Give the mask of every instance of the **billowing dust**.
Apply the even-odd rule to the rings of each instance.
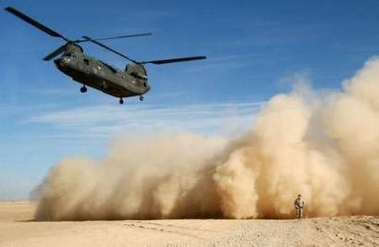
[[[291,93],[276,95],[263,108],[257,117],[250,131],[230,142],[220,138],[211,138],[192,133],[160,134],[148,137],[127,137],[114,143],[109,154],[104,160],[98,161],[85,158],[67,158],[52,169],[38,190],[38,209],[36,213],[36,220],[143,219],[186,218],[290,218],[294,216],[293,201],[299,192],[306,203],[305,217],[363,214],[379,215],[379,58],[372,58],[349,80],[344,81],[342,92],[317,93],[304,86],[297,87]]]

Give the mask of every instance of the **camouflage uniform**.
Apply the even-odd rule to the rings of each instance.
[[[301,195],[298,195],[298,196],[294,202],[294,204],[296,212],[296,218],[301,219],[303,216],[304,201],[301,200]]]

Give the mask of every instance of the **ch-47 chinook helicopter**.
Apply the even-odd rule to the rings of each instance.
[[[8,7],[4,9],[11,13],[42,31],[53,37],[59,37],[67,42],[42,59],[48,61],[62,54],[60,57],[54,60],[56,67],[65,74],[69,76],[74,80],[83,85],[79,90],[84,94],[87,90],[87,86],[91,87],[113,96],[119,98],[120,105],[124,103],[123,98],[135,96],[138,96],[141,101],[143,100],[143,94],[147,93],[150,89],[146,70],[143,64],[153,64],[157,65],[195,60],[206,59],[206,56],[199,56],[183,57],[167,59],[146,61],[136,61],[97,41],[103,40],[151,35],[151,33],[145,33],[93,39],[87,36],[82,36],[83,39],[71,40],[31,18],[13,7]],[[117,69],[102,61],[83,53],[83,48],[78,44],[89,41],[102,47],[132,62],[131,64],[127,64],[124,71]]]

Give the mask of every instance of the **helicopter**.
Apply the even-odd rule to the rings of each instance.
[[[134,37],[151,35],[151,33],[132,34],[102,38],[91,38],[84,35],[82,39],[72,40],[40,23],[13,7],[9,6],[5,10],[49,35],[55,37],[63,39],[66,43],[61,46],[43,58],[43,60],[48,61],[55,58],[54,63],[59,70],[77,82],[83,85],[79,91],[83,93],[87,92],[87,86],[95,89],[112,96],[119,98],[119,103],[124,104],[124,98],[138,96],[141,102],[144,98],[143,95],[148,92],[151,88],[148,82],[147,72],[144,65],[147,64],[153,64],[157,65],[197,60],[206,59],[206,56],[200,56],[182,57],[166,59],[143,61],[137,61],[128,57],[104,44],[98,41],[105,40]],[[123,71],[112,66],[96,58],[85,54],[83,48],[78,44],[84,42],[91,42],[115,54],[124,58],[132,63],[126,64],[125,68]]]

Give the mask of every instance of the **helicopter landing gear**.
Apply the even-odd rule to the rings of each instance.
[[[83,93],[87,92],[87,89],[85,85],[84,85],[80,88],[80,92]]]
[[[141,94],[139,97],[140,102],[141,101],[145,100],[144,99],[144,98]]]
[[[120,98],[119,102],[120,104],[124,104],[124,102],[123,98]]]

